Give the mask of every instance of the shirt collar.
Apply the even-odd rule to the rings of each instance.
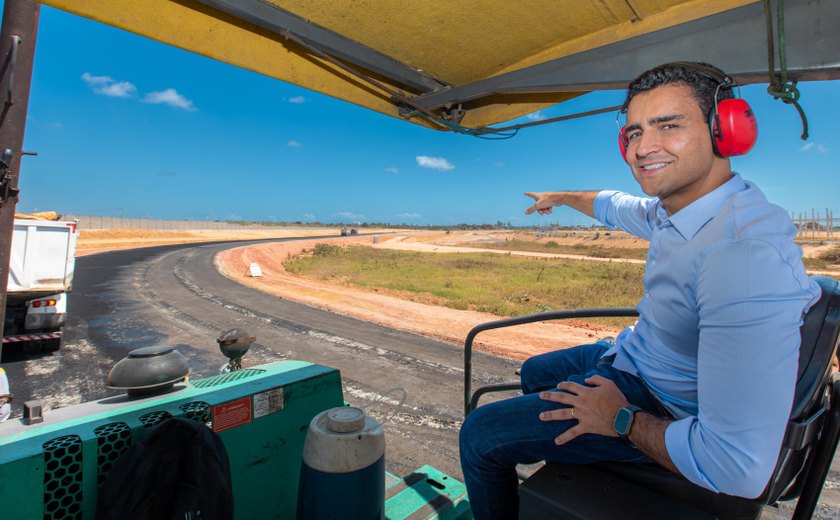
[[[748,188],[748,184],[735,172],[731,179],[716,189],[693,202],[673,215],[669,217],[670,222],[681,235],[687,240],[691,240],[699,230],[717,214],[728,198],[736,193]]]

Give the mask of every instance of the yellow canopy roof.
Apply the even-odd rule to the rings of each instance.
[[[753,3],[757,0],[322,0],[43,0],[45,4],[142,35],[193,52],[332,96],[396,117],[402,117],[390,93],[327,60],[326,55],[336,56],[324,43],[324,37],[342,49],[354,46],[340,42],[352,40],[359,52],[380,56],[407,77],[416,74],[420,82],[399,79],[340,55],[340,61],[388,89],[410,98],[446,91],[550,61],[596,49]],[[506,121],[584,93],[586,89],[551,93],[530,88],[514,92],[500,92],[469,100],[461,124],[474,127]],[[300,37],[300,31],[278,30],[277,16],[290,18],[322,32],[312,38]],[[412,117],[411,121],[437,128],[442,128],[426,118]],[[448,115],[444,106],[429,109],[442,118]],[[243,6],[249,17],[232,12]]]

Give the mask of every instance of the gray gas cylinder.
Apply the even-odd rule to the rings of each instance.
[[[305,442],[298,497],[297,518],[306,520],[339,519],[379,520],[384,518],[384,459],[385,443],[382,425],[374,419],[366,416],[363,410],[353,407],[338,407],[320,413],[311,421]]]

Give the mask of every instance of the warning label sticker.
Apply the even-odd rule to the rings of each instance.
[[[247,396],[237,400],[218,405],[213,407],[212,412],[213,417],[212,419],[213,431],[219,432],[245,424],[250,423],[252,419],[251,397]]]
[[[279,387],[260,393],[253,395],[254,415],[255,419],[280,411],[284,409],[284,389]]]

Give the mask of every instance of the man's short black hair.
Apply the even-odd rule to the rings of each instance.
[[[703,63],[674,62],[658,66],[643,73],[629,84],[625,101],[622,108],[622,112],[626,112],[633,97],[641,93],[666,85],[672,84],[685,85],[691,88],[695,99],[698,103],[704,115],[707,119],[714,106],[716,91],[717,93],[718,101],[734,97],[731,85],[725,84],[718,91],[718,87],[730,77],[720,69],[709,64]]]

